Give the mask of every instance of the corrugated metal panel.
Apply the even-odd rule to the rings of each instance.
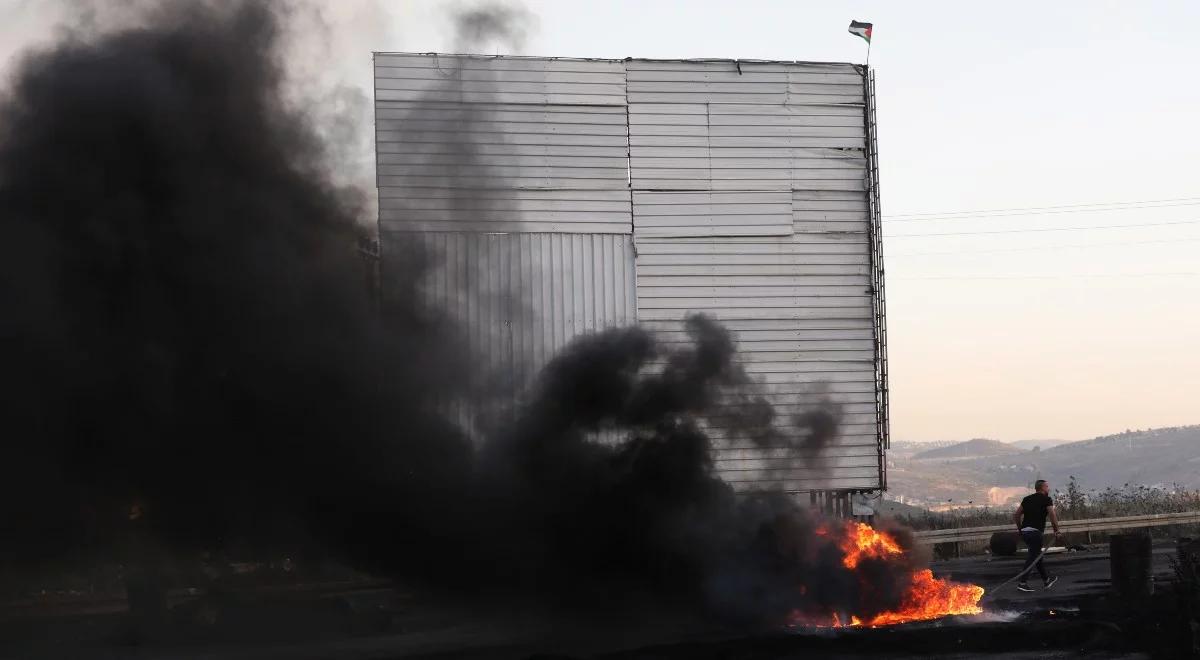
[[[790,194],[785,192],[699,193],[634,191],[633,196],[633,212],[636,219],[635,234],[638,238],[665,237],[732,236],[775,236],[792,234],[794,221]]]
[[[631,230],[629,190],[509,189],[464,189],[404,188],[380,188],[379,211],[381,231],[394,231],[418,229],[433,231],[593,233],[628,234]]]
[[[430,298],[467,323],[473,353],[515,389],[577,333],[638,320],[671,346],[687,343],[682,320],[693,310],[719,317],[739,341],[738,361],[775,407],[783,434],[780,446],[761,447],[730,432],[729,421],[742,403],[722,404],[708,420],[721,476],[739,488],[781,487],[789,490],[874,489],[881,485],[877,278],[871,245],[877,238],[867,194],[867,123],[862,71],[853,65],[742,61],[611,61],[376,54],[375,63],[380,224],[388,245],[417,240],[443,258],[430,279]],[[803,432],[788,420],[827,399],[840,404],[843,416],[839,434],[819,462],[798,463],[785,445]]]
[[[595,233],[630,233],[631,227],[630,195],[628,187],[628,127],[623,66],[610,61],[492,58],[378,53],[375,58],[377,176],[382,230]]]
[[[593,60],[558,60],[530,58],[404,54],[376,54],[375,59],[376,99],[383,101],[436,101],[529,104],[624,105],[626,101],[624,69],[620,62]]]
[[[715,61],[664,62],[634,60],[627,63],[632,186],[639,190],[863,190],[865,131],[863,120],[862,76],[852,65]]]
[[[796,439],[805,433],[789,420],[825,397],[840,404],[843,415],[839,433],[821,460],[799,462],[786,447],[764,448],[730,433],[729,418],[718,413],[708,420],[717,449],[714,463],[724,478],[739,488],[780,487],[791,490],[879,488],[881,456],[878,448],[871,247],[872,239],[865,185],[866,172],[863,77],[854,66],[771,63],[631,61],[627,65],[630,106],[631,181],[634,191],[634,228],[638,251],[638,315],[666,343],[687,342],[681,320],[691,311],[705,311],[721,319],[738,340],[738,361],[774,406],[784,438]]]
[[[383,234],[382,246],[385,282],[389,266],[396,268],[412,257],[411,249],[417,247],[432,260],[422,288],[430,308],[447,313],[469,335],[464,338],[474,362],[483,366],[482,380],[473,384],[482,393],[499,386],[502,392],[520,392],[540,368],[575,336],[636,322],[632,239],[629,235],[533,234],[501,234],[458,232],[391,232]],[[482,413],[487,406],[477,406],[468,416]]]
[[[794,219],[794,230],[798,233],[846,232],[860,234],[865,234],[871,231],[867,201],[864,194],[855,192],[835,191],[794,190],[792,204]],[[863,241],[870,240],[864,236]]]
[[[626,63],[629,99],[631,103],[746,103],[758,105],[803,104],[863,104],[862,77],[851,65],[828,63],[772,63],[730,60],[665,62],[649,60],[633,60]]]

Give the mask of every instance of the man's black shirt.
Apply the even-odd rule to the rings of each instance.
[[[1049,507],[1053,506],[1053,500],[1047,495],[1040,493],[1034,493],[1022,499],[1021,506],[1023,514],[1021,528],[1030,527],[1044,532]]]

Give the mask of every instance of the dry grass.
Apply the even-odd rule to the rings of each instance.
[[[1066,490],[1053,493],[1060,520],[1071,520],[1192,511],[1200,511],[1200,491],[1181,488],[1155,488],[1128,484],[1119,489],[1111,488],[1100,491],[1086,491],[1072,478]],[[917,530],[948,529],[1005,524],[1011,522],[1015,507],[982,507],[948,512],[927,512],[896,516],[897,520]],[[1200,525],[1174,525],[1147,529],[1153,538],[1162,538],[1200,534]],[[1066,545],[1106,543],[1109,533],[1095,532],[1089,535],[1082,533],[1064,535],[1059,541]],[[961,544],[959,550],[962,555],[986,551],[987,542]],[[939,547],[938,555],[945,554]]]

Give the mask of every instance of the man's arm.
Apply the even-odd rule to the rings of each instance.
[[[1048,507],[1048,512],[1050,520],[1052,524],[1055,535],[1059,535],[1059,524],[1056,512],[1056,507],[1052,505]]]
[[[1021,521],[1023,513],[1023,505],[1019,505],[1016,511],[1013,516],[1014,523],[1020,532],[1021,526]],[[1057,523],[1055,523],[1056,528],[1057,530]]]

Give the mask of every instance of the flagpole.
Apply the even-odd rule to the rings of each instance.
[[[850,33],[863,39],[868,44],[864,68],[869,68],[870,51],[871,49],[873,24],[865,22],[861,22],[856,20],[852,20],[848,29]]]

